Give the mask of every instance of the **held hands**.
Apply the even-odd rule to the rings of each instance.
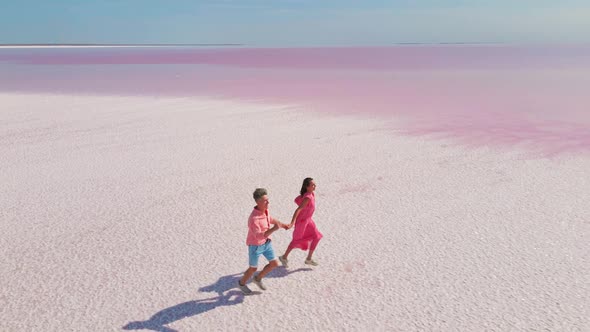
[[[281,222],[277,221],[272,228],[272,230],[273,232],[281,228],[287,230],[291,229],[294,225],[294,222],[288,223],[290,224],[285,224]]]
[[[292,226],[292,224],[286,224],[279,222],[275,225],[275,227],[279,227],[286,230],[290,229]]]

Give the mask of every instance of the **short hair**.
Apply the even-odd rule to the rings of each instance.
[[[266,189],[262,188],[258,188],[254,191],[253,196],[254,200],[257,201],[259,199],[263,196],[268,194]]]

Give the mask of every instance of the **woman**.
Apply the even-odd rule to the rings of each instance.
[[[303,182],[300,194],[294,201],[298,206],[293,215],[292,220],[287,228],[295,227],[293,234],[293,238],[286,251],[279,259],[284,267],[288,267],[288,256],[294,247],[305,251],[310,249],[304,264],[315,266],[319,265],[311,258],[320,240],[323,236],[317,228],[315,223],[312,218],[315,208],[315,196],[314,192],[316,188],[316,184],[312,178],[305,178]]]

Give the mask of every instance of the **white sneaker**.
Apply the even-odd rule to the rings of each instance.
[[[279,256],[279,259],[282,265],[286,268],[288,268],[288,259],[284,258],[283,256]]]
[[[253,282],[262,290],[266,290],[266,288],[264,284],[263,285],[262,280],[257,278],[259,276],[255,276],[253,279]]]
[[[319,264],[315,261],[312,259],[306,259],[305,262],[305,264],[314,266],[318,266]]]
[[[238,281],[238,286],[240,290],[241,290],[244,295],[251,295],[253,293],[247,285],[241,285]]]

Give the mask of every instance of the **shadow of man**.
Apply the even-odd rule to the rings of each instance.
[[[221,296],[227,291],[237,287],[238,280],[239,280],[242,274],[240,272],[235,274],[220,277],[216,282],[210,285],[199,288],[199,292],[214,292]]]
[[[223,295],[211,298],[197,300],[185,302],[162,310],[153,315],[149,320],[130,322],[122,328],[125,330],[132,330],[145,329],[163,332],[176,332],[176,330],[163,326],[188,317],[194,316],[208,311],[220,306],[225,306],[238,304],[243,302],[244,296],[240,291],[231,291]]]
[[[244,296],[242,292],[237,290],[231,290],[237,287],[238,281],[241,277],[243,273],[238,273],[220,277],[214,284],[199,288],[199,292],[217,293],[218,296],[210,298],[190,301],[178,304],[160,311],[151,316],[148,320],[131,322],[122,327],[125,330],[133,330],[146,329],[161,332],[178,332],[175,330],[165,326],[179,320],[193,316],[198,315],[221,306],[227,306],[239,304],[244,301]],[[266,276],[270,278],[281,278],[296,272],[309,271],[313,270],[310,268],[302,268],[295,270],[288,270],[284,268],[279,268],[272,271]]]

